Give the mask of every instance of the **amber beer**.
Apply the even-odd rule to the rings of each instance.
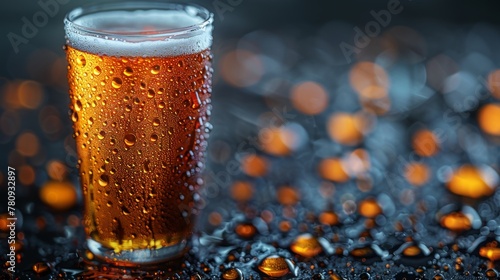
[[[201,174],[209,127],[212,67],[210,49],[212,15],[203,8],[170,4],[131,3],[117,5],[108,5],[90,9],[87,14],[84,9],[69,14],[66,19],[67,52],[71,115],[79,160],[80,178],[85,202],[84,219],[89,249],[98,257],[116,264],[125,265],[156,263],[182,254],[192,233],[198,197],[197,191],[202,183]]]

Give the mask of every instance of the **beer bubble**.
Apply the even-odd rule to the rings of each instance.
[[[159,138],[157,134],[152,134],[150,138],[150,139],[152,142],[156,142],[158,139]]]
[[[112,150],[113,155],[114,154],[117,154],[118,152],[118,148],[117,150],[116,148]]]
[[[126,145],[126,146],[130,147],[134,145],[136,141],[136,136],[133,134],[129,134],[125,135],[124,141]]]
[[[151,72],[151,73],[155,75],[159,73],[161,68],[159,65],[156,65],[152,67]]]
[[[132,110],[132,106],[130,105],[126,105],[125,108],[126,111],[129,112]]]
[[[158,103],[158,107],[161,109],[165,108],[166,105],[165,102],[162,101]]]
[[[143,89],[145,89],[146,88],[146,84],[143,82],[140,83],[140,88]]]
[[[165,89],[163,88],[159,88],[157,93],[160,95],[164,93],[165,91]]]
[[[112,86],[117,89],[121,87],[122,85],[122,80],[120,78],[116,77],[114,78],[113,78],[112,82]]]
[[[100,131],[98,135],[97,136],[99,140],[105,139],[104,138],[106,133],[104,131]]]
[[[100,186],[104,187],[108,185],[109,181],[109,177],[106,174],[102,174],[99,178],[98,182]]]
[[[111,207],[112,205],[112,203],[113,202],[109,201],[106,203],[107,207]]]
[[[100,67],[98,66],[96,66],[93,71],[93,74],[97,76],[101,74],[102,71]]]
[[[180,68],[184,67],[184,63],[181,59],[178,63],[178,67],[180,67]]]
[[[133,69],[130,67],[126,67],[123,72],[124,75],[128,77],[130,77],[133,73]]]
[[[86,60],[84,56],[80,55],[81,56],[78,56],[77,60],[77,64],[79,64],[81,66],[85,66],[86,64]]]
[[[172,66],[169,65],[167,68],[167,72],[171,73],[172,71]]]
[[[153,98],[155,95],[155,91],[153,89],[149,89],[148,92],[147,97],[149,98]]]
[[[116,140],[114,139],[110,139],[110,145],[115,145],[116,144]]]
[[[136,99],[135,97],[133,101],[134,103],[136,105],[140,104],[140,99],[136,97]]]
[[[110,170],[110,174],[115,174],[116,173],[116,169],[115,168],[111,168]]]
[[[75,103],[75,109],[76,111],[80,111],[82,108],[82,104],[80,100],[77,100]]]
[[[174,133],[174,128],[173,127],[169,127],[168,129],[168,133],[169,135],[173,135]]]

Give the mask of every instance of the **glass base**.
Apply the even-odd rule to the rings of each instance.
[[[91,239],[87,239],[87,245],[89,250],[93,253],[97,260],[112,264],[116,266],[131,267],[137,267],[154,266],[154,265],[172,260],[182,257],[188,251],[188,241],[184,240],[174,245],[157,249],[149,249],[127,250],[117,253],[113,250],[105,247],[98,242]]]

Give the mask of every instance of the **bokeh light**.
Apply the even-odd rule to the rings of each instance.
[[[77,195],[75,187],[70,182],[66,182],[48,181],[41,187],[40,192],[40,199],[48,206],[55,210],[63,211],[71,208],[75,206],[77,202]]]
[[[249,51],[243,50],[236,50],[227,53],[221,58],[219,67],[220,73],[226,82],[237,87],[248,87],[258,82],[264,73],[264,67],[259,56]]]
[[[26,156],[34,156],[38,153],[39,149],[39,141],[37,135],[31,132],[25,132],[21,134],[17,137],[16,144],[16,149],[21,155]]]
[[[439,140],[436,136],[431,130],[423,129],[418,131],[413,135],[412,142],[412,147],[415,153],[423,157],[430,157],[434,155],[439,152],[440,146]]]
[[[304,114],[309,115],[316,115],[322,112],[327,108],[329,99],[326,91],[324,87],[317,83],[312,81],[307,81],[296,85],[292,89],[290,98],[293,105],[297,110]]]
[[[478,122],[481,129],[485,132],[492,135],[496,136],[500,136],[500,104],[492,103],[487,104],[480,108],[478,115]]]
[[[366,125],[365,121],[361,115],[352,114],[346,113],[338,113],[331,115],[328,121],[328,125],[327,129],[329,134],[332,139],[341,144],[348,145],[355,145],[359,143],[363,138],[363,134],[366,130]]]
[[[478,167],[471,165],[463,165],[456,169],[451,176],[447,184],[448,189],[453,193],[466,197],[475,198],[492,195],[496,188],[498,183],[498,175],[495,171],[488,167]]]

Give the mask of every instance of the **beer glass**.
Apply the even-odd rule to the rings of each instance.
[[[71,116],[78,155],[79,172],[84,199],[84,225],[89,249],[98,259],[122,266],[138,266],[157,263],[180,256],[185,252],[193,229],[199,197],[197,191],[202,184],[201,173],[210,125],[211,68],[212,14],[200,6],[149,2],[127,2],[92,6],[74,9],[65,18],[66,46]]]

